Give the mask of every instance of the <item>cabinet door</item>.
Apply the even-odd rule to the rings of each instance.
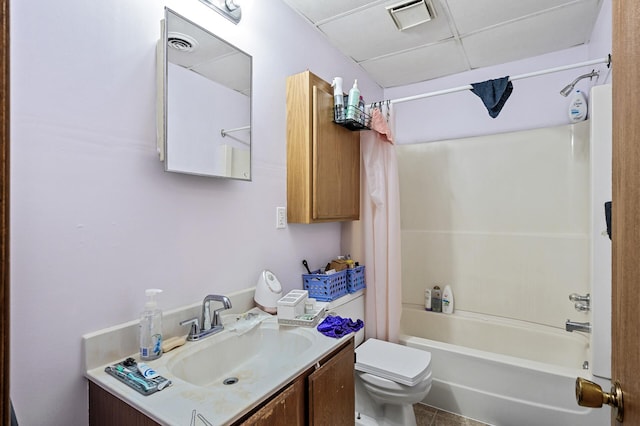
[[[309,376],[308,382],[309,390],[309,424],[313,426],[328,426],[355,425],[355,398],[354,375],[354,348],[352,343],[346,347]]]
[[[89,426],[111,426],[116,425],[139,426],[161,426],[156,422],[110,393],[104,390],[89,380]]]
[[[358,132],[353,132],[333,123],[333,93],[319,85],[314,84],[312,93],[313,121],[312,145],[313,171],[312,181],[313,189],[313,220],[359,220],[360,180],[360,141]]]
[[[243,423],[242,424],[248,426],[304,426],[304,378],[301,378],[288,387]]]

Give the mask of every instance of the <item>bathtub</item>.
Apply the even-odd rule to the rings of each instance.
[[[497,426],[600,426],[609,424],[610,408],[590,409],[578,406],[575,400],[575,378],[579,376],[595,381],[608,391],[611,381],[593,377],[588,369],[583,369],[583,362],[590,359],[589,338],[581,333],[568,333],[562,329],[464,312],[457,312],[452,315],[429,312],[418,306],[409,307],[405,306],[402,313],[400,344],[431,352],[433,380],[432,388],[424,403],[431,406]]]

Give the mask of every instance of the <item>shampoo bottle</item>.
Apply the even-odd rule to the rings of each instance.
[[[147,289],[145,292],[147,299],[140,321],[139,330],[140,358],[145,361],[159,358],[162,354],[162,311],[158,308],[155,296],[163,291],[159,289]]]
[[[357,85],[357,79],[355,79],[353,87],[350,89],[348,97],[347,114],[346,118],[349,120],[358,120],[359,118],[358,106],[360,97],[360,92]]]
[[[431,293],[432,301],[432,311],[435,312],[442,312],[442,296],[441,290],[439,286],[435,286],[432,291]]]
[[[452,290],[450,286],[446,285],[442,293],[442,312],[448,314],[452,314],[454,310],[454,300]]]
[[[579,122],[585,120],[587,117],[588,109],[587,100],[583,92],[577,89],[571,99],[568,113],[570,118],[571,122]]]
[[[344,96],[342,86],[343,81],[341,77],[335,77],[332,82],[331,86],[334,90],[334,119],[336,122],[340,122],[344,120],[345,111],[344,110]]]
[[[425,310],[430,311],[432,311],[432,296],[431,294],[432,290],[430,289],[426,289],[425,292]]]

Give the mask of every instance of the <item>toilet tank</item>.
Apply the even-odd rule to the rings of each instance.
[[[334,314],[344,318],[350,318],[355,321],[360,318],[363,322],[365,318],[365,290],[363,289],[353,293],[348,294],[329,302],[326,308],[328,313],[329,314],[334,313]],[[364,341],[364,328],[363,328],[356,332],[355,341],[355,345],[356,347]]]

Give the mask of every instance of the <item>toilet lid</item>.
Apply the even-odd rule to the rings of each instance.
[[[430,369],[431,353],[406,346],[375,339],[369,339],[355,349],[356,357],[355,370],[376,375],[405,385],[412,386],[419,382],[429,373]]]

